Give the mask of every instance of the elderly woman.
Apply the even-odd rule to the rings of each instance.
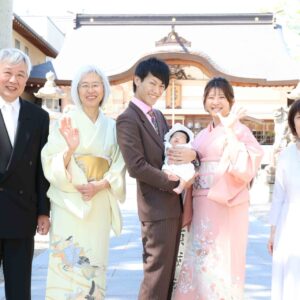
[[[51,200],[52,220],[50,246],[50,255],[46,295],[46,299],[104,299],[105,291],[110,229],[112,228],[116,234],[120,233],[122,225],[118,202],[124,200],[125,190],[125,165],[116,140],[115,121],[105,116],[101,109],[109,95],[109,82],[102,72],[95,66],[85,66],[77,74],[72,82],[71,92],[75,106],[64,113],[63,118],[52,128],[47,143],[42,151],[42,162],[45,175],[51,184],[47,194]]]
[[[271,231],[268,243],[268,251],[273,255],[272,274],[272,285],[271,300],[278,300],[300,299],[300,288],[299,284],[300,280],[300,240],[298,236],[300,221],[300,186],[299,182],[300,176],[300,100],[296,100],[289,109],[288,118],[289,129],[295,138],[295,142],[288,145],[280,154],[276,170],[276,175],[272,198],[272,204],[270,214]]]

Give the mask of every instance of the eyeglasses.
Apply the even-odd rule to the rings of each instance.
[[[79,84],[79,88],[86,91],[90,89],[92,90],[96,90],[103,86],[102,82],[95,82],[90,84],[86,83]]]

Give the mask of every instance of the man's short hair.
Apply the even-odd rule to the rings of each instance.
[[[142,81],[147,77],[149,73],[161,80],[165,87],[166,90],[168,88],[170,75],[170,70],[167,64],[163,61],[155,57],[151,57],[147,59],[140,62],[137,66],[135,70],[135,76],[139,77]],[[133,83],[133,90],[135,93],[136,89],[136,86],[134,82]]]

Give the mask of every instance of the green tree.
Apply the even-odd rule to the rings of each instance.
[[[300,0],[280,0],[276,2],[275,1],[272,11],[274,14],[275,19],[277,24],[280,24],[283,28],[284,36],[291,54],[296,60],[300,61]]]

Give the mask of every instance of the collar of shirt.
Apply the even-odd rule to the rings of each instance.
[[[136,98],[133,98],[131,101],[145,114],[149,121],[151,121],[151,118],[148,113],[152,108],[151,106],[150,108],[150,106],[146,104],[142,101]]]
[[[5,101],[0,95],[0,109],[1,109],[6,105],[11,105],[15,111],[19,112],[20,106],[20,102],[18,97],[16,100],[15,100],[11,102],[9,102]]]
[[[19,98],[11,102],[8,102],[4,100],[4,99],[0,97],[0,107],[2,114],[7,130],[11,144],[14,145],[15,138],[16,134],[18,121],[20,108],[20,103]],[[7,109],[2,109],[9,106],[12,108],[11,113],[9,114]]]

